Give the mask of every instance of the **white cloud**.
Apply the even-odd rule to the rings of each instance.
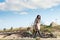
[[[24,15],[28,14],[28,12],[14,12],[14,14]]]
[[[4,2],[2,3],[0,3],[0,10],[5,10],[6,6]]]
[[[33,4],[36,6],[46,9],[47,8],[51,8],[55,6],[60,5],[60,0],[32,0]]]
[[[0,3],[0,10],[11,10],[15,11],[24,10],[24,8],[34,9],[41,8],[45,9],[54,7],[60,5],[60,0],[7,0],[3,3]]]
[[[23,12],[19,14],[23,15],[24,14],[29,14],[26,12]]]

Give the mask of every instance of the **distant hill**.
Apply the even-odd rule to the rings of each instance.
[[[53,22],[49,25],[53,27],[57,26],[59,25],[55,22]]]

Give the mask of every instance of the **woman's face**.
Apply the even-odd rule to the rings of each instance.
[[[36,17],[39,19],[41,19],[41,16],[39,15]]]

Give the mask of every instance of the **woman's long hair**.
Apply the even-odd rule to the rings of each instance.
[[[34,28],[35,31],[37,29],[38,31],[37,23],[40,23],[41,17],[42,16],[38,15],[37,16],[34,22],[34,26],[35,30]]]
[[[41,19],[41,16],[39,15],[38,14],[36,18],[38,19]]]

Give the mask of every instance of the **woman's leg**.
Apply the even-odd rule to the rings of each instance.
[[[35,31],[35,33],[33,35],[34,39],[37,35],[37,31]]]
[[[38,33],[41,38],[42,36],[42,35],[38,29]]]

